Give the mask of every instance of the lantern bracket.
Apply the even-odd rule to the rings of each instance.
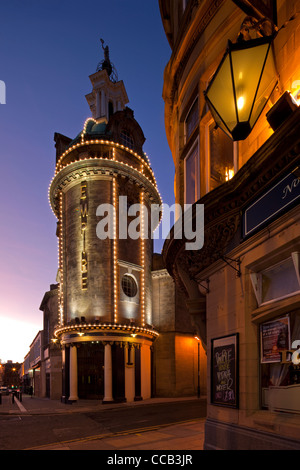
[[[258,20],[257,18],[251,16],[247,16],[243,21],[241,25],[240,30],[237,41],[240,42],[250,40],[255,38],[251,34],[252,30],[258,37],[274,36],[278,31],[278,29],[271,19],[265,17]]]
[[[211,280],[207,279],[205,281],[206,282],[206,286],[202,284],[203,281],[201,281],[198,283],[200,287],[201,287],[206,290],[207,294],[210,293],[209,285],[210,281]]]
[[[223,255],[222,254],[221,258],[225,263],[237,272],[237,277],[241,277],[241,270],[240,265],[241,267],[241,262],[240,258],[234,259],[232,259]],[[237,268],[230,263],[229,261],[233,262],[231,263],[236,263],[237,267]]]

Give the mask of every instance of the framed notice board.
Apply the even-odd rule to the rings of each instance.
[[[288,315],[265,323],[260,325],[261,349],[261,363],[281,363],[281,352],[290,349],[290,319]]]
[[[238,333],[226,336],[219,338],[211,339],[211,403],[216,405],[234,408],[238,408],[238,365],[239,361],[238,340]]]

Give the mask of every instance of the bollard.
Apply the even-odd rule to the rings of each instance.
[[[12,403],[14,403],[14,393],[12,391]]]
[[[0,393],[0,404],[2,404],[2,393]]]
[[[19,392],[19,401],[22,402],[22,392]]]

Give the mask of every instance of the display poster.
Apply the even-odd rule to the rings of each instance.
[[[285,316],[280,318],[261,324],[260,328],[261,344],[261,363],[270,363],[281,362],[281,351],[290,349],[290,325],[289,316]]]
[[[215,339],[212,340],[211,363],[211,403],[222,406],[237,408],[238,406],[238,334]]]

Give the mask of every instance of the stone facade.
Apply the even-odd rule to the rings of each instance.
[[[183,294],[179,291],[171,277],[164,266],[161,255],[155,254],[153,258],[152,280],[153,300],[153,323],[158,326],[160,334],[154,345],[154,380],[156,396],[176,397],[185,396],[192,396],[198,394],[198,370],[200,374],[200,385],[199,395],[206,396],[206,354],[201,344],[198,349],[198,341],[195,337],[196,329],[187,313]]]
[[[186,306],[197,327],[197,331],[207,352],[207,395],[208,399],[205,444],[205,449],[284,449],[299,448],[299,407],[294,397],[299,391],[299,374],[288,353],[300,334],[299,323],[300,316],[299,303],[300,280],[299,273],[299,143],[299,64],[300,44],[297,38],[300,30],[299,1],[249,2],[243,0],[193,1],[188,2],[160,0],[161,17],[172,51],[164,76],[164,89],[166,133],[175,165],[175,198],[177,203],[203,203],[205,208],[204,247],[197,251],[185,251],[185,240],[172,239],[166,241],[163,252],[166,268],[178,287],[185,295]],[[260,117],[249,136],[243,141],[233,142],[218,129],[205,101],[204,94],[224,54],[229,39],[235,43],[246,20],[256,26],[250,32],[258,36],[258,25],[267,22],[279,31],[273,42],[278,74],[278,83]],[[230,388],[225,381],[216,386],[217,370],[216,360],[221,360],[215,343],[224,345],[224,358],[229,345],[235,344],[232,368],[227,372],[230,376]],[[265,355],[268,328],[282,331],[280,351],[275,343]],[[277,115],[281,120],[280,126],[272,127],[270,117],[276,113],[277,108],[281,109]],[[291,104],[287,115],[282,114],[287,98]],[[229,396],[235,398],[235,402],[226,402]]]
[[[58,305],[58,288],[57,284],[50,285],[50,290],[46,292],[41,302],[40,309],[43,313],[43,339],[41,347],[42,349],[41,374],[41,394],[40,396],[52,399],[60,399],[61,395],[62,382],[62,376],[61,371],[62,367],[61,360],[61,351],[58,345],[52,341],[57,319]]]

